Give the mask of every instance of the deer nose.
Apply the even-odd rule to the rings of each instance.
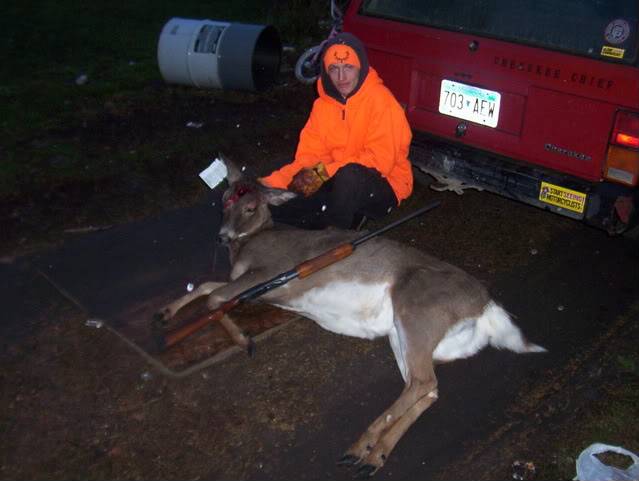
[[[217,243],[221,245],[226,245],[229,243],[230,239],[226,233],[220,233],[217,238]]]

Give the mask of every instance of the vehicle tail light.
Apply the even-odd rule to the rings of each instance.
[[[615,140],[617,144],[622,145],[629,147],[635,148],[639,148],[639,137],[633,136],[627,134],[621,133],[617,133]]]
[[[621,111],[616,114],[615,122],[608,150],[604,172],[604,176],[609,180],[627,185],[636,186],[639,180],[639,114],[625,111]]]

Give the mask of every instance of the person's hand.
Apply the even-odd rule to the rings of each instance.
[[[297,173],[293,178],[287,189],[305,196],[306,197],[310,196],[320,188],[324,181],[317,172],[313,169],[304,168]]]

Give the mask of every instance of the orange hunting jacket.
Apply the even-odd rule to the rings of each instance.
[[[413,186],[413,177],[408,155],[412,134],[403,110],[392,94],[385,86],[375,70],[371,67],[366,78],[359,89],[342,104],[325,92],[321,78],[318,82],[319,97],[315,101],[309,118],[301,133],[294,161],[261,180],[269,186],[285,189],[291,181],[294,175],[303,168],[313,167],[319,162],[323,162],[331,178],[339,168],[349,163],[357,163],[374,168],[388,181],[396,196],[399,203],[411,194]]]

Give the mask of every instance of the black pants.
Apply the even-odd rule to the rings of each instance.
[[[397,206],[397,199],[390,185],[377,170],[363,166],[359,164],[351,163],[339,169],[332,178],[325,182],[317,192],[308,197],[299,196],[279,206],[270,206],[271,211],[274,221],[308,229],[322,229],[330,225],[345,229],[355,228],[363,216],[373,219],[381,218]]]

